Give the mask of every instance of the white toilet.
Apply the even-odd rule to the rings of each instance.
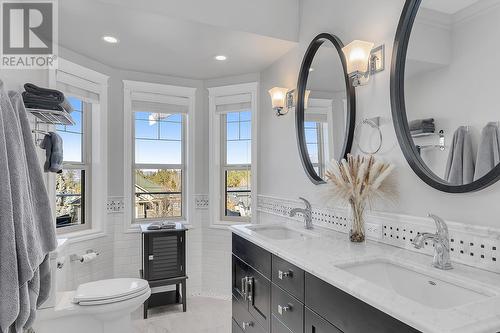
[[[132,333],[131,313],[138,309],[150,295],[151,291],[148,282],[144,280],[132,278],[101,280],[80,285],[77,290],[62,292],[57,291],[57,280],[65,272],[57,267],[57,256],[51,259],[51,267],[53,271],[53,280],[50,299],[38,310],[34,328],[35,332],[40,333],[70,332],[75,333]]]

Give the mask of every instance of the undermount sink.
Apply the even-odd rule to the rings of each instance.
[[[309,232],[304,232],[293,229],[288,227],[284,225],[270,225],[268,226],[262,225],[258,226],[254,226],[246,227],[250,230],[261,236],[272,239],[276,240],[301,239],[309,239],[315,236]]]
[[[448,282],[425,273],[385,260],[373,260],[365,262],[345,265],[340,265],[339,268],[384,288],[395,292],[401,296],[408,298],[423,305],[437,309],[446,309],[463,305],[486,299],[486,298],[494,296],[485,292],[475,290],[471,287],[463,286]]]

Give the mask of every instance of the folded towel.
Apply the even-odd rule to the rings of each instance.
[[[61,137],[57,133],[53,132],[49,132],[49,134],[45,135],[40,145],[41,148],[45,150],[46,158],[44,165],[44,172],[62,173],[63,153],[63,141]]]
[[[31,95],[42,97],[53,101],[58,104],[60,104],[64,101],[65,97],[63,93],[57,90],[39,87],[31,83],[26,83],[24,86],[25,92]]]
[[[424,127],[429,126],[429,125],[433,127],[434,125],[434,119],[432,118],[428,118],[424,119],[420,119],[414,120],[409,122],[409,127],[410,131],[414,130],[418,130],[423,128]]]
[[[416,135],[430,133],[435,133],[435,128],[433,127],[431,128],[424,128],[417,130],[411,130],[410,133],[412,135]]]
[[[71,105],[62,92],[56,90],[39,87],[35,85],[27,82],[24,86],[25,90],[22,95],[26,108],[41,109],[53,110],[60,111],[66,111],[69,113],[73,111]]]
[[[500,163],[500,130],[497,123],[488,123],[482,131],[476,159],[476,167],[474,176],[474,180],[479,179],[485,175],[489,172]]]
[[[0,80],[0,174],[5,191],[0,191],[0,245],[2,250],[0,256],[0,332],[20,332],[31,325],[34,319],[34,310],[42,289],[45,296],[50,286],[50,280],[45,279],[43,285],[40,280],[40,268],[50,252],[56,248],[55,228],[50,207],[50,201],[45,186],[32,137],[29,121],[21,96],[15,92],[6,93]]]
[[[451,145],[445,172],[445,180],[454,185],[461,185],[471,183],[474,177],[474,159],[472,149],[472,140],[469,132],[465,126],[461,126],[455,131]]]

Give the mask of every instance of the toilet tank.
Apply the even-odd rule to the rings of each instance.
[[[49,297],[39,308],[40,309],[50,308],[55,306],[56,302],[56,297],[57,293],[64,290],[67,268],[67,259],[65,254],[65,250],[67,245],[67,239],[58,239],[58,245],[55,251],[51,252],[49,256],[51,275],[51,287]]]

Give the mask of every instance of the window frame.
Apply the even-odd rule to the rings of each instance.
[[[186,220],[186,198],[187,198],[185,189],[187,168],[186,165],[186,147],[187,117],[186,113],[169,113],[172,114],[180,114],[182,118],[181,152],[181,164],[154,164],[135,163],[135,143],[136,139],[135,132],[135,113],[140,111],[135,111],[132,109],[132,167],[131,179],[132,189],[132,224],[136,224],[147,223],[166,220],[171,221],[175,221],[177,222]],[[135,199],[136,195],[135,186],[135,172],[139,169],[153,169],[166,170],[177,169],[181,170],[181,216],[175,217],[149,218],[135,218]],[[142,112],[150,112],[146,110],[142,110]],[[164,193],[162,191],[156,194]],[[163,113],[161,112],[152,112],[155,113]]]
[[[226,216],[227,206],[227,177],[226,172],[233,170],[246,170],[250,171],[250,177],[252,178],[251,170],[252,162],[249,164],[228,164],[227,161],[227,113],[248,112],[252,113],[252,110],[241,109],[243,110],[235,110],[223,112],[219,114],[221,130],[220,154],[221,158],[221,170],[220,181],[222,182],[220,187],[221,191],[220,210],[220,220],[226,222],[245,222],[247,223],[251,221],[251,217],[235,216]],[[251,201],[253,193],[251,185],[250,186],[250,191],[245,191],[250,193]],[[253,127],[252,120],[250,120],[251,129]],[[239,119],[238,124],[240,125],[241,121]],[[252,142],[252,135],[249,140]]]
[[[134,115],[132,105],[134,101],[153,101],[149,98],[154,96],[154,100],[159,102],[175,104],[181,98],[187,107],[187,111],[185,114],[185,150],[184,148],[185,167],[183,189],[185,194],[183,207],[184,211],[183,219],[179,221],[187,225],[191,225],[191,216],[193,216],[194,199],[193,195],[194,191],[194,179],[195,167],[194,158],[195,136],[195,118],[196,94],[197,88],[177,86],[162,84],[139,81],[123,80],[124,116],[123,153],[124,175],[124,217],[123,222],[124,224],[123,233],[136,233],[140,231],[140,223],[134,223],[134,199],[133,195],[134,187],[134,181],[132,177],[133,164],[135,162],[134,152],[132,148],[135,135],[133,132],[134,128]]]
[[[82,183],[83,190],[81,196],[83,204],[82,214],[84,223],[65,227],[57,228],[58,233],[66,233],[75,232],[92,229],[92,221],[91,217],[92,207],[91,201],[92,185],[92,103],[85,101],[79,97],[73,96],[69,93],[65,95],[79,99],[82,103],[82,143],[82,162],[67,162],[63,161],[62,166],[62,170],[80,170],[84,171],[83,184]]]
[[[65,228],[57,228],[57,234],[73,242],[80,242],[105,236],[107,229],[107,211],[106,206],[108,198],[108,141],[107,137],[108,129],[108,86],[109,76],[59,57],[58,62],[58,69],[49,71],[49,85],[50,89],[66,90],[58,88],[58,84],[68,85],[84,92],[88,92],[98,97],[98,103],[88,103],[91,114],[88,120],[92,134],[88,135],[87,150],[91,157],[91,172],[85,176],[91,185],[86,188],[87,200],[86,223],[88,227],[80,230]],[[56,178],[54,174],[46,173],[45,178],[51,202],[51,208],[53,213],[54,225],[56,224],[56,211],[55,207],[56,201]],[[47,130],[55,131],[54,126],[48,126]],[[81,96],[75,96],[85,101],[87,97]],[[68,92],[69,97],[75,95]]]
[[[317,155],[317,162],[312,162],[311,156],[309,156],[311,163],[314,168],[318,168],[317,173],[321,178],[324,178],[325,155],[324,138],[324,134],[323,123],[319,122],[307,121],[315,124],[316,138],[316,143],[307,142],[307,138],[305,141],[307,147],[311,144],[316,145]],[[312,129],[312,127],[307,127],[304,123],[304,129]],[[308,153],[310,155],[309,150]]]
[[[259,103],[258,96],[258,82],[250,82],[241,84],[208,88],[209,94],[209,175],[209,201],[210,227],[217,229],[222,228],[224,229],[231,225],[253,223],[257,223],[258,163],[258,107]],[[226,104],[241,103],[237,95],[250,94],[250,108],[244,108],[251,112],[251,191],[252,195],[251,204],[251,219],[245,218],[238,221],[227,219],[222,208],[222,203],[225,199],[225,178],[222,170],[223,168],[222,157],[224,153],[222,147],[221,123],[222,113],[242,111],[242,110],[217,111],[217,106]]]

